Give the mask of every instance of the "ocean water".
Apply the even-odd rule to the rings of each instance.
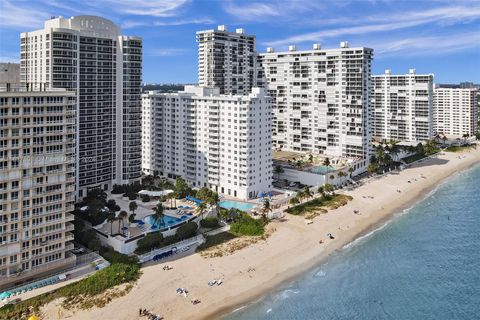
[[[226,320],[275,319],[413,319],[451,320],[456,319],[480,319],[480,165],[457,174],[440,185],[423,200],[398,215],[374,232],[348,245],[321,265],[277,289],[265,297],[222,318]]]

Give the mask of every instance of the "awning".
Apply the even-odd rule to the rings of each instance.
[[[158,197],[165,196],[173,192],[173,190],[152,191],[149,190],[142,190],[137,193],[140,195],[147,195],[153,197]]]

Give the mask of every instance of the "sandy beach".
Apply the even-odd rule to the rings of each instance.
[[[328,256],[385,221],[422,198],[437,186],[441,181],[454,174],[480,162],[480,148],[463,153],[444,153],[416,164],[398,173],[371,180],[352,191],[341,192],[350,195],[354,198],[348,205],[321,215],[315,218],[313,224],[306,225],[303,217],[286,215],[284,221],[274,221],[268,227],[276,229],[268,239],[224,257],[204,259],[198,254],[191,254],[177,260],[142,267],[143,274],[132,290],[125,296],[114,300],[103,308],[73,311],[61,309],[57,300],[42,308],[44,319],[111,319],[126,320],[146,318],[138,315],[139,308],[145,308],[167,319],[213,319],[260,297],[282,283],[317,265]],[[188,298],[175,294],[178,287],[183,287],[189,290]],[[220,286],[209,287],[208,282],[220,278],[225,282]],[[165,271],[161,268],[166,264],[173,266],[173,270]],[[193,305],[190,301],[195,298],[201,299],[201,304]],[[327,239],[327,233],[331,233],[336,237],[332,240]],[[352,210],[359,210],[359,214],[354,214]],[[321,238],[325,243],[319,244]]]

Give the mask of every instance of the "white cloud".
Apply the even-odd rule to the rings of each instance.
[[[166,17],[171,17],[177,15],[177,10],[179,9],[187,3],[191,1],[188,0],[106,0],[101,4],[110,3],[112,10],[125,14],[139,15],[143,16]]]
[[[184,55],[187,51],[186,49],[178,48],[159,48],[155,49],[147,50],[146,55],[151,56],[158,56],[162,57],[169,56],[173,56]]]
[[[424,37],[418,37],[404,38],[387,41],[377,41],[367,42],[368,46],[374,48],[376,56],[383,56],[395,54],[409,55],[410,56],[443,54],[452,52],[463,51],[467,49],[475,49],[480,50],[480,32],[473,32],[469,33],[453,34],[443,35],[439,35]]]
[[[37,8],[36,7],[34,11],[28,4],[28,3],[18,1],[16,2],[12,2],[8,0],[1,0],[0,5],[0,26],[11,29],[19,29],[23,30],[27,28],[40,28],[43,26],[43,22],[48,19],[51,15],[45,11]],[[22,5],[27,4],[27,6]]]
[[[245,20],[252,20],[260,18],[258,17],[273,16],[280,16],[280,11],[274,5],[261,3],[253,3],[246,5],[239,6],[229,2],[224,8],[226,12],[240,19]]]
[[[374,22],[374,24],[363,24],[333,29],[329,29],[316,32],[306,33],[277,40],[269,41],[264,44],[271,46],[282,46],[295,43],[321,41],[328,38],[351,35],[357,35],[378,32],[385,32],[409,28],[427,24],[438,24],[443,25],[469,22],[480,19],[480,7],[464,7],[455,6],[451,7],[444,7],[421,11],[420,10],[407,12],[400,14],[387,15],[379,17],[353,18],[345,18],[351,22]]]
[[[143,21],[137,21],[127,20],[122,23],[122,28],[125,29],[140,27],[149,26],[176,26],[192,24],[213,24],[215,21],[209,18],[198,18],[200,19],[182,20],[159,21],[149,21],[151,22]]]

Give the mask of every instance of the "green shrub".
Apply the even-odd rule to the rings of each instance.
[[[264,234],[264,221],[259,219],[254,219],[247,214],[242,213],[235,223],[234,221],[230,226],[230,231],[236,234],[241,235],[255,236]]]
[[[151,200],[149,195],[142,195],[141,198],[142,202],[149,202]]]
[[[201,227],[206,228],[214,228],[218,226],[219,225],[219,221],[218,218],[212,217],[208,217],[206,218],[201,220],[200,223]]]
[[[195,235],[197,230],[198,226],[195,222],[191,221],[179,227],[176,231],[176,235],[175,235],[178,241],[180,241],[191,237]]]
[[[160,232],[154,232],[147,234],[144,238],[140,239],[137,244],[137,248],[138,252],[146,252],[152,249],[163,246],[162,245],[162,243],[164,239],[162,233]]]
[[[102,246],[99,251],[99,254],[102,256],[111,263],[136,264],[138,264],[138,260],[136,256],[130,256],[120,253],[116,251],[111,247],[107,246]]]

